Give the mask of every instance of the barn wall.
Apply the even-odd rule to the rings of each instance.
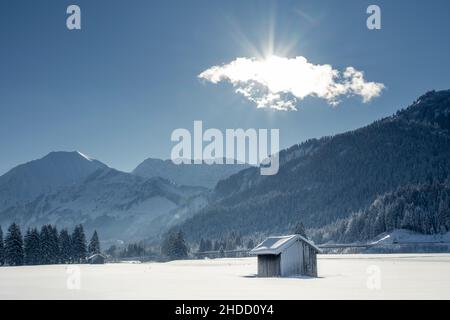
[[[303,250],[304,260],[302,266],[302,275],[317,277],[317,254],[315,249],[309,245],[305,243],[303,243]]]
[[[298,241],[294,243],[284,251],[282,252],[281,257],[281,275],[284,276],[296,275],[301,274],[301,267],[303,259],[301,250],[302,246],[302,242]]]
[[[258,276],[261,277],[277,277],[281,275],[280,264],[280,255],[258,255]]]
[[[306,276],[317,277],[317,254],[315,249],[308,244],[300,240],[299,240],[286,249],[281,253],[281,275],[283,276],[302,275]]]

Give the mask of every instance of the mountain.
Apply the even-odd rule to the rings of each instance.
[[[170,160],[153,159],[149,158],[144,161],[134,169],[132,173],[140,177],[150,178],[159,176],[172,181],[177,184],[182,185],[199,186],[209,188],[214,188],[218,181],[225,179],[241,170],[249,167],[248,165],[242,164],[223,165],[217,164],[207,165],[209,164],[184,164],[176,165]]]
[[[0,177],[0,224],[6,226],[15,220],[24,228],[50,223],[71,228],[76,224],[83,223],[89,233],[97,228],[103,240],[139,240],[145,238],[156,239],[170,228],[180,228],[191,242],[203,238],[218,239],[230,233],[245,235],[287,233],[301,220],[314,237],[326,241],[356,241],[375,236],[377,232],[390,232],[394,228],[406,228],[427,233],[445,232],[450,230],[450,212],[441,208],[449,208],[448,180],[450,176],[450,90],[426,93],[407,108],[363,128],[329,137],[309,140],[280,152],[280,169],[278,175],[261,177],[259,168],[242,165],[175,165],[168,161],[148,159],[131,173],[120,172],[78,152],[53,152],[43,158],[19,166]]]
[[[379,197],[367,208],[359,212],[353,214],[347,218],[338,220],[332,224],[311,232],[311,236],[317,241],[322,243],[332,241],[344,242],[367,241],[376,237],[381,234],[391,232],[398,229],[407,229],[420,234],[433,235],[437,235],[444,234],[450,230],[450,177],[446,181],[440,182],[435,181],[414,185],[403,186],[392,192],[389,192]]]
[[[45,224],[56,224],[59,228],[66,227],[72,228],[76,224],[83,223],[88,233],[97,228],[103,240],[140,240],[144,238],[157,237],[159,233],[189,216],[190,212],[198,210],[206,202],[203,198],[204,188],[179,186],[163,178],[156,178],[146,179],[105,167],[98,169],[76,184],[67,184],[54,192],[47,192],[28,202],[23,201],[0,211],[0,224],[7,225],[14,221],[18,223],[24,228],[31,226],[39,226]]]
[[[310,140],[280,152],[281,165],[279,172],[276,176],[261,176],[257,168],[246,169],[218,183],[212,195],[213,201],[179,227],[192,241],[202,238],[218,238],[232,231],[248,234],[259,233],[271,234],[288,232],[297,221],[302,221],[307,228],[319,228],[349,216],[353,213],[367,209],[378,197],[402,187],[435,181],[443,182],[450,175],[450,90],[436,92],[432,91],[422,96],[407,108],[398,112],[394,115],[380,120],[360,129],[333,136]]]
[[[59,188],[77,184],[95,171],[102,168],[108,168],[105,164],[93,159],[91,159],[79,152],[52,152],[43,158],[19,165],[0,177],[0,210],[22,202],[31,200],[40,195],[48,193],[59,189]]]

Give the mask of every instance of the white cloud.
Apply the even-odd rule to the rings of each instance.
[[[299,56],[292,58],[287,58],[272,56],[264,60],[259,60],[255,58],[238,58],[227,64],[220,66],[214,66],[201,73],[198,77],[216,84],[222,81],[229,82],[235,87],[235,91],[256,104],[258,108],[271,108],[279,110],[296,110],[297,102],[308,96],[314,96],[325,99],[330,104],[334,106],[340,102],[339,98],[342,96],[359,95],[365,103],[380,95],[384,87],[383,83],[367,82],[362,71],[358,71],[352,67],[347,67],[342,73],[328,64],[322,65],[315,65],[307,61],[305,57]]]

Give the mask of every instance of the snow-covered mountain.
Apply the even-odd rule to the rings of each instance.
[[[280,170],[276,176],[261,176],[258,168],[249,168],[219,182],[212,193],[209,205],[181,225],[181,229],[190,241],[198,241],[202,238],[217,239],[217,235],[223,235],[231,230],[245,235],[266,234],[285,234],[294,229],[297,222],[301,221],[309,229],[320,229],[330,225],[312,238],[319,244],[328,240],[349,242],[363,240],[394,228],[409,228],[430,234],[450,230],[450,211],[445,209],[449,207],[450,171],[450,90],[428,92],[421,96],[408,107],[390,116],[358,129],[333,136],[310,140],[280,152]],[[357,215],[358,219],[345,220],[360,212],[367,212],[363,215]],[[336,224],[339,221],[350,221],[351,223]]]
[[[72,152],[53,152],[40,159],[23,164],[16,167],[0,177],[0,210],[24,201],[29,201],[42,194],[46,194],[67,186],[75,185],[83,180],[95,171],[102,168],[108,168],[105,164],[90,158],[77,151]]]
[[[100,233],[103,240],[135,240],[155,237],[167,228],[184,219],[204,205],[206,189],[199,187],[179,186],[163,178],[145,178],[112,169],[101,163],[76,152],[54,152],[43,158],[17,167],[0,178],[0,192],[2,204],[0,208],[0,225],[6,226],[14,221],[20,224],[23,228],[48,224],[55,224],[60,228],[71,227],[82,222],[89,233],[96,228]]]
[[[144,161],[133,170],[133,174],[143,177],[149,178],[159,176],[175,182],[176,184],[183,185],[200,186],[208,188],[212,188],[221,180],[225,179],[234,174],[250,166],[243,164],[238,164],[226,165],[214,164],[210,165],[206,164],[184,164],[176,165],[170,160],[165,160],[149,158]]]

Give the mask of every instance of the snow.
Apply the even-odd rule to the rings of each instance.
[[[296,234],[297,235],[279,236],[273,236],[266,238],[263,242],[259,244],[249,253],[257,255],[264,254],[278,254],[288,247],[294,242],[298,239],[302,239],[302,241],[306,242],[317,250],[318,253],[322,251],[311,242],[300,235]]]
[[[0,267],[0,299],[450,299],[450,254],[408,254],[378,255],[319,255],[318,264],[319,278],[256,278],[256,258],[196,260],[179,261],[166,263],[119,264],[67,266],[62,265],[46,266]],[[80,290],[67,287],[77,273],[78,267],[80,276]]]
[[[400,243],[404,244],[411,243],[450,243],[450,232],[443,234],[427,235],[404,229],[397,229],[387,234],[385,233],[379,236],[372,244],[387,244]]]
[[[87,160],[91,162],[93,159],[79,151],[76,151],[78,154]]]
[[[257,254],[279,254],[284,246],[288,243],[293,239],[297,237],[296,235],[291,235],[287,236],[269,237],[268,237],[261,243],[251,251],[252,253]]]

